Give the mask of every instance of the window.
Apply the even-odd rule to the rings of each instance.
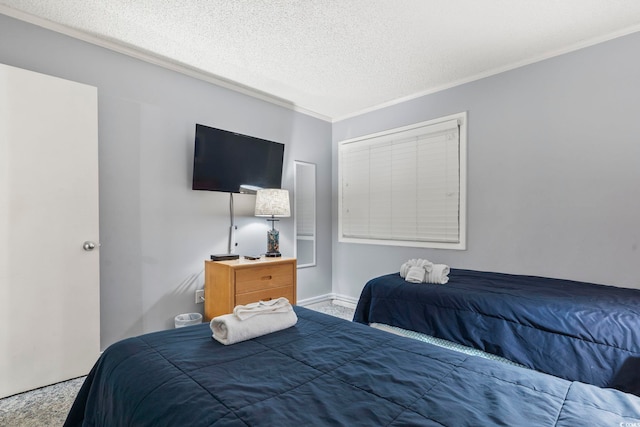
[[[456,249],[466,249],[466,112],[447,117],[344,141],[339,144],[339,241],[344,242]]]

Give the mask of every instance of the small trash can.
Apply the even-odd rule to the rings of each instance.
[[[175,319],[175,328],[178,328],[202,323],[202,314],[198,313],[188,313],[184,314],[176,315]]]

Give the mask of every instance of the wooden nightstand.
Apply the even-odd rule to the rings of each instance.
[[[296,258],[263,258],[259,260],[247,260],[242,258],[230,261],[205,261],[204,314],[207,321],[216,316],[231,313],[236,305],[243,305],[254,302],[282,297],[286,297],[292,304],[296,304]]]

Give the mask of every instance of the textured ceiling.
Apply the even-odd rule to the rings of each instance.
[[[103,41],[107,46],[179,66],[194,73],[262,96],[324,118],[335,120],[543,59],[595,43],[640,30],[640,0],[244,0],[0,0],[0,12],[64,32],[70,28],[72,35]]]

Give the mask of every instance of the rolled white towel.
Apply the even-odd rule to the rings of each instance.
[[[267,301],[261,301],[244,305],[239,305],[234,308],[233,313],[235,315],[242,321],[259,314],[271,314],[287,312],[293,310],[288,300],[284,296],[276,299]]]
[[[449,279],[448,275],[450,271],[450,267],[444,264],[433,264],[431,270],[426,274],[425,279],[426,283],[443,284],[448,283]]]
[[[260,313],[242,320],[236,315],[232,313],[213,318],[210,323],[210,327],[213,333],[213,338],[225,345],[229,345],[247,340],[278,331],[294,326],[297,322],[297,317],[289,303],[289,309],[284,311]]]
[[[406,262],[402,264],[400,268],[400,276],[405,279],[408,271],[411,266]]]
[[[400,275],[402,278],[406,278],[406,273],[407,275],[408,270],[411,266],[406,262],[402,264],[400,268]]]
[[[416,265],[416,259],[409,259],[409,260],[402,264],[400,268],[400,276],[405,279],[408,272],[408,271],[411,267]]]
[[[425,278],[428,273],[423,267],[417,266],[413,266],[409,268],[409,269],[406,275],[405,280],[412,283],[421,283],[425,281]]]
[[[411,259],[401,265],[400,270],[400,275],[402,278],[406,278],[408,272],[411,267],[423,267],[427,272],[431,271],[432,262],[426,259]]]
[[[423,260],[420,260],[418,266],[420,266],[423,268],[428,272],[430,272],[432,269],[433,263],[430,261],[425,259],[421,259]]]

